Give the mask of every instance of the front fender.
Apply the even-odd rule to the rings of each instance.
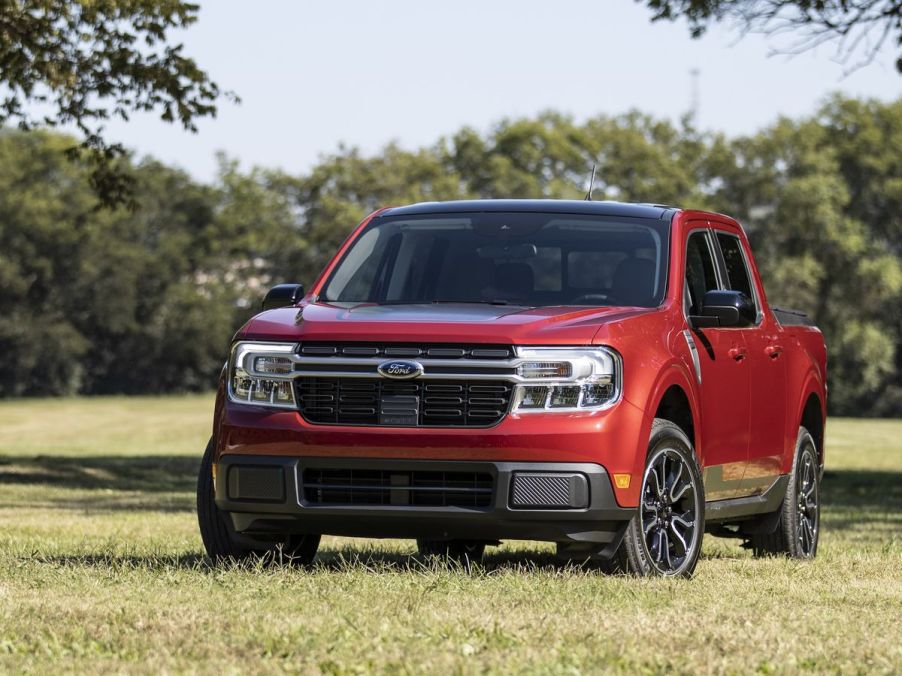
[[[218,383],[214,408],[213,422],[211,434],[214,443],[213,460],[216,463],[221,453],[221,430],[225,415],[225,408],[228,374],[228,363],[225,363],[221,370]]]
[[[638,504],[641,487],[641,478],[644,472],[648,445],[654,420],[665,393],[672,387],[680,387],[688,400],[693,423],[694,435],[693,443],[698,456],[700,448],[698,410],[698,394],[694,376],[678,358],[672,358],[665,363],[650,383],[642,388],[632,388],[628,397],[625,393],[624,398],[628,403],[642,411],[641,423],[635,438],[635,447],[632,454],[633,464],[630,473],[633,479],[628,490],[617,489],[618,500],[621,504],[632,505]]]

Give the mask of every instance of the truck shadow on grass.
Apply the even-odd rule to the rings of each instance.
[[[825,527],[828,531],[854,529],[859,531],[867,529],[870,524],[889,525],[890,529],[902,535],[902,471],[846,470],[836,471],[828,470],[825,474],[821,489],[822,516]]]
[[[194,509],[194,497],[200,457],[187,455],[113,456],[0,456],[0,485],[34,486],[33,499],[26,498],[4,506],[54,506],[65,509],[140,511],[186,511]]]
[[[118,456],[60,456],[39,455],[35,456],[0,456],[0,483],[45,484],[61,488],[159,492],[194,491],[201,458],[197,456],[182,455]]]
[[[823,488],[826,532],[851,531],[857,536],[884,542],[902,532],[902,472],[886,471],[845,470],[826,473]],[[199,552],[176,555],[143,555],[98,553],[94,554],[37,557],[39,562],[59,566],[93,567],[120,571],[139,570],[161,571],[178,569],[209,573],[220,570],[251,571],[282,568],[304,570],[285,559],[268,555],[262,559],[214,568],[208,559]],[[107,471],[122,467],[122,463],[139,461],[135,466],[122,471],[121,483],[110,483],[110,476],[101,481],[95,473],[88,471],[86,479],[78,479],[79,473],[60,483],[72,488],[113,487],[123,490],[168,491],[193,489],[196,462],[191,457],[155,457],[102,459],[97,464]],[[467,570],[465,565],[423,559],[411,553],[381,549],[377,543],[363,546],[326,546],[321,549],[311,570],[315,572],[340,572],[350,570],[366,570],[374,574],[438,572],[450,570]],[[555,558],[551,551],[519,550],[489,551],[477,569],[486,572],[556,572],[581,569],[578,565],[565,563]],[[4,465],[0,463],[0,484],[22,476],[18,471],[4,473]],[[158,472],[169,475],[175,469],[192,476],[159,478]],[[88,470],[96,465],[87,462]]]
[[[24,456],[0,456],[0,485],[24,485],[61,489],[35,493],[42,504],[56,503],[59,508],[102,510],[165,511],[189,511],[194,509],[194,493],[200,461],[199,455],[166,455],[56,456],[46,455]],[[902,532],[902,471],[846,470],[827,470],[822,487],[822,499],[825,528],[830,531],[850,529],[866,533],[870,523],[879,524],[884,536],[887,529]],[[28,500],[14,504],[27,508]]]
[[[361,549],[348,546],[333,548],[325,547],[318,554],[313,565],[303,566],[286,557],[270,554],[239,562],[224,562],[214,566],[209,558],[200,553],[174,555],[148,555],[107,553],[64,555],[40,555],[29,557],[29,561],[61,567],[94,568],[119,572],[142,571],[192,570],[201,573],[272,571],[279,570],[313,573],[330,573],[365,570],[374,574],[439,572],[480,570],[486,573],[508,571],[522,572],[575,570],[580,568],[579,564],[556,559],[552,553],[529,550],[488,553],[480,564],[471,566],[466,562],[421,557],[415,554],[395,551],[380,551],[378,547]],[[590,565],[585,570],[594,570]]]

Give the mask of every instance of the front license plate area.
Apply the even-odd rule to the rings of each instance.
[[[419,418],[420,397],[416,395],[384,395],[381,399],[381,403],[379,421],[381,425],[398,426],[417,426]]]

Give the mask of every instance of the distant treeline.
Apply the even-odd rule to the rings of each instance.
[[[617,117],[596,117],[581,123],[556,113],[502,122],[485,135],[467,127],[427,148],[407,152],[391,144],[371,158],[344,148],[301,177],[259,168],[247,171],[225,158],[214,185],[200,184],[181,171],[150,160],[132,164],[136,207],[114,211],[99,210],[88,180],[89,170],[65,159],[73,139],[52,133],[0,131],[0,393],[1,397],[114,393],[157,393],[212,389],[234,330],[253,313],[269,284],[284,281],[311,282],[352,227],[374,208],[427,200],[508,197],[582,198],[592,162],[599,163],[594,198],[663,203],[721,211],[738,217],[748,228],[771,303],[808,311],[825,332],[829,350],[831,412],[836,414],[902,416],[902,100],[890,103],[836,98],[803,120],[781,119],[754,136],[731,138],[633,113]]]

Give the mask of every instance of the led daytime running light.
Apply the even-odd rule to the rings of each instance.
[[[516,413],[543,412],[588,412],[605,408],[616,402],[620,394],[621,361],[619,355],[611,349],[600,348],[520,348],[520,356],[527,358],[518,368],[518,375],[525,379],[535,378],[545,382],[533,384],[522,383],[515,387],[512,411]]]
[[[279,353],[294,353],[296,345],[281,343],[258,343],[240,342],[233,347],[230,363],[229,394],[230,399],[235,402],[277,408],[296,408],[294,384],[290,377],[294,367],[293,361],[288,354],[282,357]]]

